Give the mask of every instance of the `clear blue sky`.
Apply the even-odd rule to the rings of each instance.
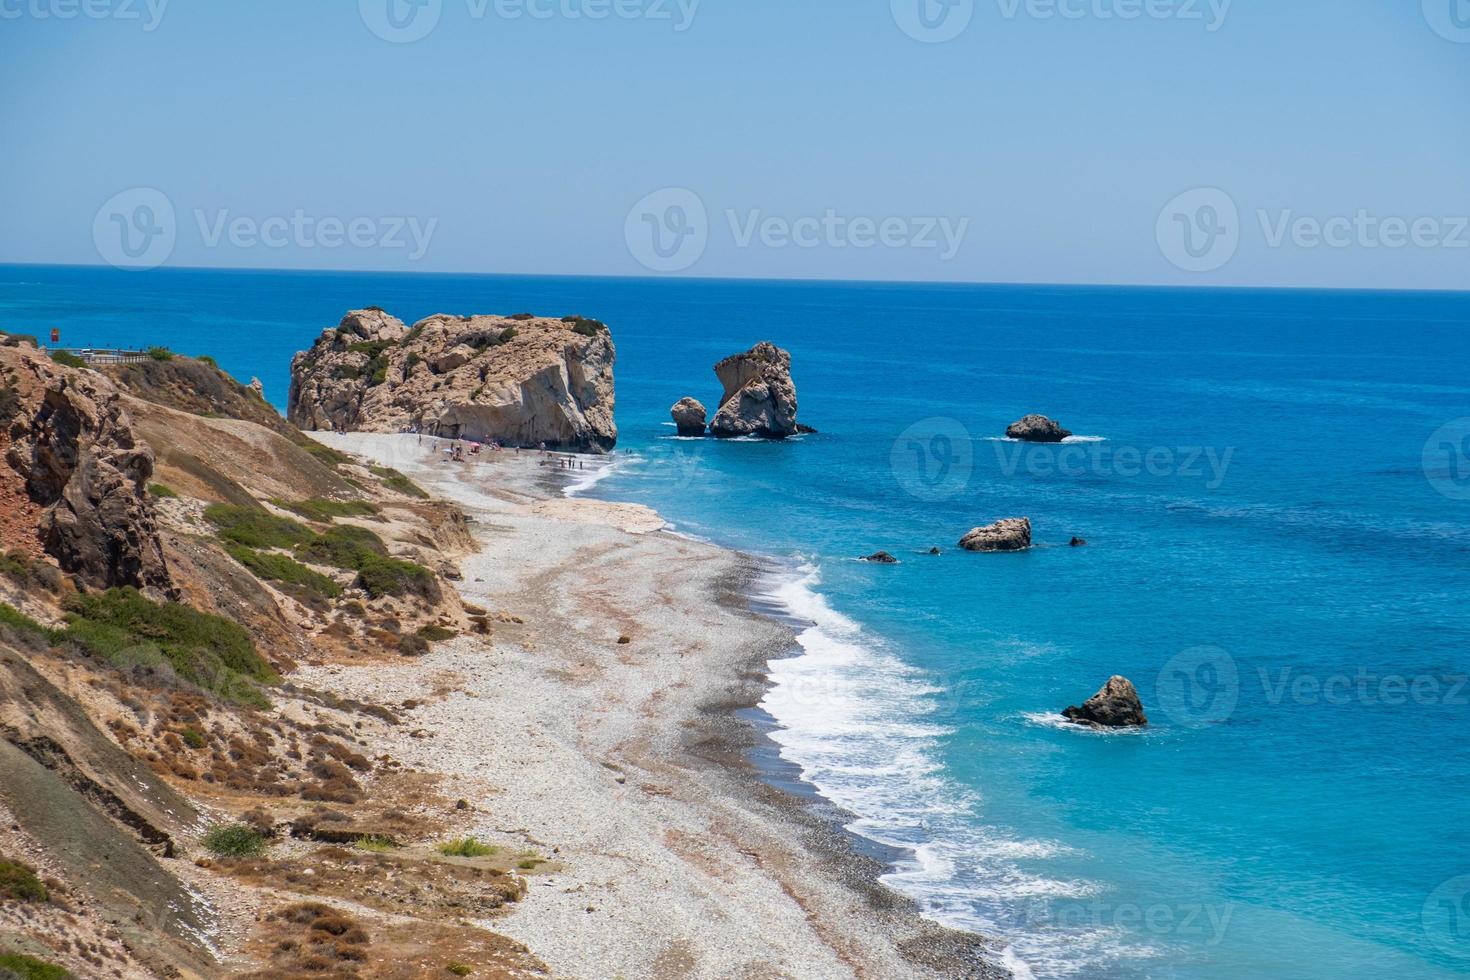
[[[637,18],[588,19],[598,0],[442,0],[435,29],[413,43],[390,43],[368,29],[388,0],[170,0],[153,30],[147,0],[0,0],[0,262],[100,263],[95,220],[110,197],[138,186],[160,190],[177,213],[169,265],[373,269],[450,272],[648,275],[626,233],[631,208],[662,187],[689,188],[707,210],[707,243],[678,275],[812,278],[1437,288],[1470,286],[1470,190],[1470,0],[1334,0],[1236,0],[1213,32],[1211,0],[1059,0],[1080,17],[1049,16],[1016,0],[974,0],[969,25],[952,40],[924,44],[899,28],[921,0],[702,0],[684,31],[679,0],[616,0]],[[401,217],[433,229],[425,248],[323,247],[293,233],[281,249],[205,233],[222,218],[289,218],[300,209],[308,218],[369,219],[374,243]],[[1159,216],[1171,198],[1196,188],[1220,188],[1239,209],[1238,240],[1219,268],[1188,272],[1170,260],[1173,223],[1208,221],[1192,200],[1184,219]],[[829,211],[843,220],[900,218],[892,246],[857,247],[848,231],[805,248],[738,234],[755,217],[820,218]],[[1338,228],[1344,247],[1270,237],[1284,217],[1351,218],[1359,212],[1422,224],[1420,242],[1383,248],[1380,231]],[[953,258],[911,244],[930,218],[969,222]],[[495,5],[551,11],[552,17],[506,18]],[[54,17],[86,2],[105,17]],[[1146,8],[1136,20],[1108,17],[1130,6]]]

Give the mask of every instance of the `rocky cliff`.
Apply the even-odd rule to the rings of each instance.
[[[154,454],[137,437],[116,385],[99,374],[59,366],[28,346],[0,347],[0,447],[6,467],[0,477],[4,545],[34,555],[45,553],[88,588],[127,586],[168,594],[173,590],[147,488],[154,469]]]
[[[567,450],[605,453],[615,445],[613,366],[616,352],[606,325],[576,316],[564,318],[434,315],[410,327],[378,308],[349,312],[338,327],[325,331],[311,349],[295,356],[287,408],[290,421],[305,430],[394,432],[413,427],[438,435],[527,447],[540,445]]]
[[[717,363],[714,369],[724,388],[719,408],[710,424],[712,434],[723,437],[754,435],[769,438],[785,438],[804,430],[797,422],[797,395],[790,371],[790,353],[768,342],[761,342],[749,351],[726,358]]]

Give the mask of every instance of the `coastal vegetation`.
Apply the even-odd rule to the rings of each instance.
[[[473,837],[466,837],[445,842],[438,846],[439,853],[445,856],[468,858],[475,858],[496,855],[500,850],[497,846],[486,844]]]
[[[48,901],[48,891],[45,885],[37,876],[34,868],[19,862],[0,855],[0,901],[12,901],[24,903],[42,903]]]
[[[266,839],[258,830],[242,824],[214,827],[205,837],[203,843],[208,850],[217,855],[225,857],[249,857],[259,855],[265,850]]]
[[[0,953],[0,976],[8,980],[10,976],[23,980],[74,980],[74,975],[69,971],[61,967],[25,954],[17,953]]]

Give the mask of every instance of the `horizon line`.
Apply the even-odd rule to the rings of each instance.
[[[208,272],[301,275],[352,275],[375,276],[557,279],[587,279],[638,282],[698,282],[864,286],[1013,287],[1086,289],[1271,292],[1447,295],[1470,295],[1470,289],[1356,286],[1263,285],[1129,282],[1125,283],[1005,280],[905,280],[784,277],[665,275],[624,275],[604,273],[549,273],[391,270],[387,269],[305,269],[270,267],[165,265],[146,269],[134,269],[103,263],[0,262],[0,268],[79,269],[111,271],[129,275],[164,272]]]

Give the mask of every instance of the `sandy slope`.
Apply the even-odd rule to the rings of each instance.
[[[435,733],[431,739],[404,738],[386,750],[416,767],[450,774],[474,809],[471,831],[492,842],[549,855],[554,861],[511,916],[495,921],[493,929],[523,942],[561,977],[883,977],[994,974],[976,959],[976,941],[923,923],[849,854],[832,827],[753,779],[740,750],[751,734],[731,711],[755,700],[763,662],[790,642],[785,628],[747,613],[735,597],[752,570],[743,556],[653,530],[657,518],[647,508],[560,500],[555,468],[538,454],[501,454],[455,465],[436,455],[432,440],[410,436],[322,435],[322,441],[404,471],[437,495],[456,500],[474,516],[483,551],[463,563],[465,600],[525,620],[498,626],[492,643],[464,636],[403,667],[307,667],[302,681],[375,701],[423,700],[410,714],[413,727]]]

